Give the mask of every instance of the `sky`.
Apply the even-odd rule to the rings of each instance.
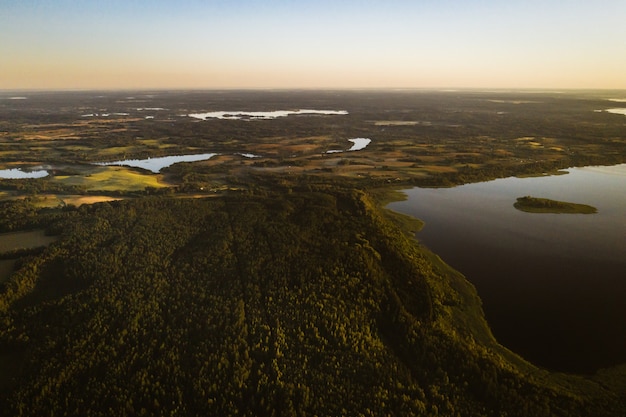
[[[174,1],[150,0],[0,0],[0,89],[144,89],[247,88],[586,88],[626,89],[626,0],[508,0],[305,0],[182,0]]]

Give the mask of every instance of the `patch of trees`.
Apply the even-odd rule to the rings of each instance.
[[[0,233],[22,230],[43,228],[48,230],[49,234],[55,235],[60,233],[57,221],[62,218],[67,219],[72,216],[68,214],[76,208],[71,205],[56,209],[50,208],[37,208],[36,204],[37,198],[27,197],[22,199],[0,201]]]
[[[60,194],[85,194],[86,192],[85,188],[83,187],[71,185],[64,185],[59,183],[55,183],[44,178],[40,179],[0,179],[0,189],[16,191],[23,194],[28,194],[32,195],[41,193]]]

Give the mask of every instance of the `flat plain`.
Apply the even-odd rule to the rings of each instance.
[[[337,92],[292,91],[243,92],[165,92],[127,95],[123,93],[33,93],[24,100],[0,100],[0,135],[2,168],[49,169],[50,177],[31,182],[25,191],[8,186],[12,181],[4,181],[5,189],[14,188],[14,195],[23,195],[41,188],[54,188],[66,194],[133,192],[163,187],[200,191],[246,186],[254,176],[305,176],[321,178],[343,178],[364,187],[389,184],[450,185],[504,176],[543,173],[567,167],[621,162],[625,145],[623,115],[596,111],[615,104],[608,99],[620,93],[602,92],[551,93],[533,92],[428,92],[341,91]],[[173,165],[156,175],[145,171],[121,168],[105,171],[92,164],[129,159],[140,159],[217,152],[216,157],[203,162]],[[227,119],[209,118],[203,120],[188,116],[201,112],[275,111],[290,110],[295,114],[273,118],[232,117]],[[362,151],[348,152],[351,138],[369,138],[372,142]],[[298,114],[293,110],[304,109],[328,110],[330,114]]]

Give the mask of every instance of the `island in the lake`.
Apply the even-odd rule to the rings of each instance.
[[[622,92],[605,93],[396,91],[154,91],[27,92],[28,98],[0,91],[0,245],[0,311],[0,414],[4,416],[57,415],[103,416],[112,415],[244,416],[355,415],[599,417],[626,416],[626,360],[620,332],[607,336],[616,346],[612,355],[584,349],[572,342],[575,351],[597,358],[586,368],[576,359],[541,367],[520,356],[516,345],[504,346],[493,335],[475,285],[414,238],[422,223],[385,208],[406,187],[445,187],[514,176],[545,174],[575,166],[626,164],[624,116],[594,110],[611,106],[603,96],[622,97]],[[551,322],[550,314],[534,309],[510,324],[524,338],[560,355],[571,355],[553,341],[553,334],[526,336],[533,316]],[[556,286],[572,280],[558,268],[548,270]],[[618,328],[623,311],[618,309],[608,327],[600,319],[597,327]],[[593,319],[575,311],[570,319],[590,327]],[[609,279],[620,274],[610,264],[596,275]],[[555,297],[552,305],[562,311],[564,301]],[[590,292],[586,304],[602,297]],[[609,281],[619,294],[621,281]],[[577,293],[563,287],[563,298]]]
[[[589,205],[553,200],[545,198],[539,198],[530,196],[518,197],[517,202],[513,204],[515,208],[521,211],[532,213],[555,213],[559,214],[563,213],[570,214],[592,214],[597,213],[597,208]]]

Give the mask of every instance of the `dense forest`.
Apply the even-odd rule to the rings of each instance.
[[[532,366],[495,343],[483,318],[480,301],[470,283],[442,263],[395,224],[366,192],[338,186],[306,185],[249,194],[232,193],[201,199],[149,197],[59,209],[31,209],[24,201],[2,202],[2,230],[43,227],[60,238],[45,249],[20,254],[14,275],[0,285],[0,407],[9,416],[56,415],[81,416],[138,415],[182,416],[233,415],[287,415],[570,416],[614,416],[626,414],[626,395],[607,380],[550,374]]]

